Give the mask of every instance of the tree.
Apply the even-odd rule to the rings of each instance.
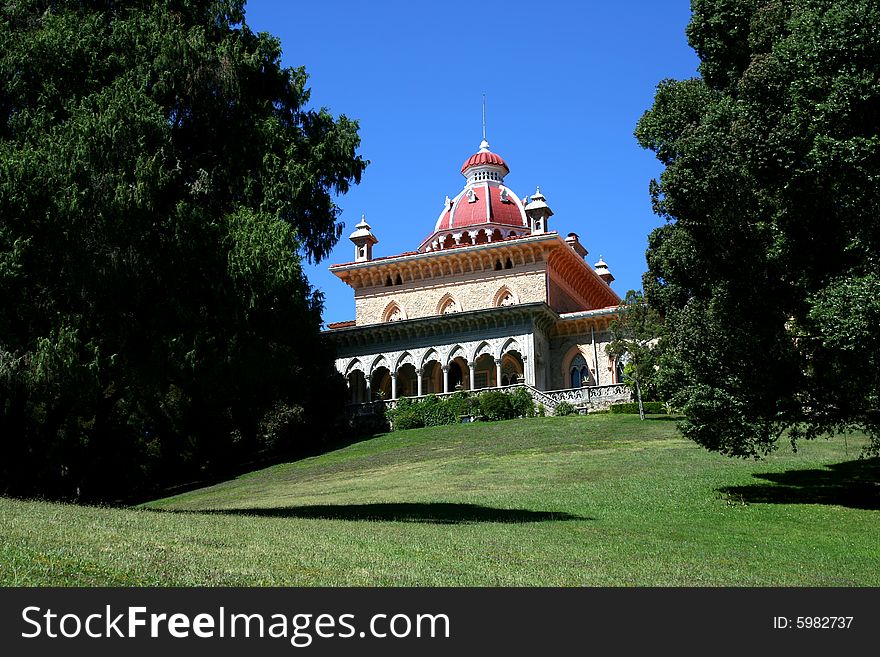
[[[174,0],[110,3],[99,0],[22,0],[0,8],[0,450],[0,492],[93,498],[118,497],[154,483],[192,476],[203,466],[236,463],[264,449],[302,439],[304,426],[317,427],[339,394],[331,353],[319,336],[322,297],[310,287],[300,267],[300,254],[319,261],[342,234],[333,194],[343,194],[359,180],[366,163],[358,154],[357,122],[309,108],[306,71],[281,67],[279,40],[250,30],[244,20],[243,0]]]
[[[650,235],[644,290],[649,303],[663,315],[668,330],[664,366],[679,386],[674,401],[687,415],[682,431],[704,447],[737,456],[758,456],[771,451],[787,429],[793,439],[855,429],[867,431],[875,454],[880,444],[880,234],[880,6],[869,0],[694,0],[687,36],[700,58],[700,78],[659,83],[652,108],[639,121],[635,134],[641,145],[654,151],[666,170],[650,185],[655,212],[668,221]]]
[[[633,382],[639,404],[640,416],[644,420],[644,412],[642,406],[642,395],[646,396],[650,399],[662,399],[663,395],[660,388],[659,366],[661,350],[659,346],[663,330],[662,321],[657,312],[646,303],[642,292],[631,290],[627,293],[617,318],[611,322],[611,339],[606,348],[606,353],[613,358],[625,361],[624,374],[625,378]]]

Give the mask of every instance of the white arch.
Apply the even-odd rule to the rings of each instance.
[[[424,367],[428,362],[432,361],[436,361],[442,365],[443,363],[442,357],[436,349],[430,348],[424,355],[421,359],[421,367]]]
[[[354,371],[359,371],[365,375],[363,363],[357,358],[353,358],[349,363],[346,368],[345,373],[346,378]]]
[[[407,351],[402,353],[397,360],[395,366],[395,371],[405,364],[412,364],[415,368],[415,361],[411,353]]]
[[[503,345],[498,354],[498,358],[502,357],[509,351],[518,351],[522,356],[522,349],[518,341],[514,338],[509,338]]]
[[[384,367],[390,371],[391,371],[386,358],[383,353],[374,358],[370,368],[370,377],[374,374],[377,369]]]
[[[460,357],[466,361],[468,360],[466,351],[462,346],[457,344],[452,348],[447,356],[446,363],[447,366],[450,365],[455,358]]]
[[[476,347],[473,352],[471,357],[470,362],[475,362],[481,355],[487,354],[494,358],[494,355],[492,351],[491,346],[487,341],[481,341]]]

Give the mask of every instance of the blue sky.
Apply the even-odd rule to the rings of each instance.
[[[660,79],[694,77],[699,62],[683,34],[691,13],[688,0],[609,2],[350,2],[314,3],[248,0],[245,19],[254,31],[268,31],[281,39],[284,65],[305,67],[310,76],[311,104],[360,121],[361,155],[370,161],[360,185],[338,200],[345,226],[344,237],[326,260],[305,269],[311,283],[325,294],[324,322],[354,319],[353,291],[326,270],[329,265],[353,260],[353,247],[347,238],[363,212],[380,241],[373,250],[376,257],[414,250],[431,231],[447,196],[454,197],[465,184],[459,170],[463,161],[477,151],[481,136],[481,94],[487,97],[487,135],[492,150],[503,157],[511,169],[505,183],[521,198],[540,187],[554,213],[549,228],[564,234],[578,232],[593,264],[602,255],[617,279],[612,286],[620,295],[641,287],[648,233],[663,221],[651,213],[648,183],[662,171],[652,152],[640,149],[632,134],[639,117],[650,105]]]

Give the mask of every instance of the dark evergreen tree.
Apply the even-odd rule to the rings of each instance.
[[[757,456],[772,450],[781,434],[790,428],[794,439],[858,428],[871,434],[875,453],[880,443],[880,213],[880,7],[875,0],[695,0],[687,37],[701,59],[700,78],[660,83],[653,106],[641,119],[635,133],[642,146],[654,150],[666,169],[651,188],[655,211],[669,221],[650,235],[645,290],[648,301],[664,315],[667,332],[663,363],[677,384],[676,403],[688,416],[682,431],[707,448],[738,456]]]
[[[157,481],[193,476],[196,468],[239,461],[267,448],[281,449],[296,440],[316,439],[322,416],[338,415],[339,381],[319,332],[322,301],[301,272],[300,258],[322,259],[342,232],[333,198],[358,182],[366,163],[358,154],[357,122],[309,107],[306,71],[281,67],[279,40],[250,30],[244,19],[243,0],[142,0],[118,3],[98,0],[20,0],[0,7],[0,474],[0,492],[94,499],[125,495]]]

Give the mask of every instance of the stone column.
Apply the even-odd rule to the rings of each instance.
[[[365,376],[366,390],[366,402],[372,402],[371,385],[371,376]]]
[[[423,395],[423,369],[419,368],[417,371],[417,396],[420,397]]]
[[[442,366],[443,388],[443,393],[449,393],[449,380],[448,375],[449,367],[445,365]]]
[[[397,399],[397,384],[396,379],[398,373],[394,372],[391,375],[391,400]]]
[[[469,390],[475,390],[475,361],[468,362],[470,379],[469,380]]]
[[[501,359],[495,359],[496,373],[496,387],[502,387],[501,377],[502,379],[502,374]]]

